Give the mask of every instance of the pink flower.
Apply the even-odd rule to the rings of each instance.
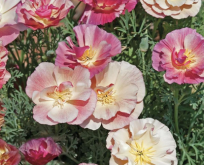
[[[19,150],[22,152],[25,157],[25,161],[26,160],[33,165],[44,165],[52,160],[56,157],[60,155],[62,151],[59,145],[55,143],[53,139],[49,137],[45,138],[33,139],[25,143],[21,146]]]
[[[149,118],[145,119],[141,119],[132,121],[128,127],[119,129],[119,130],[109,132],[109,134],[106,141],[107,143],[106,147],[111,150],[111,158],[108,165],[177,165],[176,150],[176,143],[172,135],[167,126],[156,120]]]
[[[104,25],[106,23],[111,22],[116,18],[120,16],[120,14],[124,14],[127,9],[129,12],[134,9],[137,3],[137,0],[97,0],[80,0],[86,4],[86,7],[84,12],[79,22],[90,24],[100,25]]]
[[[55,64],[59,66],[68,66],[72,68],[73,68],[78,65],[81,65],[86,68],[89,69],[91,76],[92,77],[96,74],[103,70],[111,60],[111,57],[115,56],[120,53],[121,53],[121,44],[119,40],[112,34],[108,33],[105,31],[99,28],[95,25],[90,25],[84,24],[86,25],[81,25],[74,27],[74,32],[75,32],[79,47],[76,47],[73,43],[70,37],[67,37],[67,39],[69,46],[64,42],[60,42],[58,47],[56,51],[57,56],[56,59]]]
[[[26,28],[23,24],[19,23],[18,23],[16,11],[17,7],[17,4],[21,1],[19,0],[1,0],[0,3],[0,40],[3,41],[4,46],[10,43],[17,38],[21,30],[22,31],[26,29]]]
[[[95,108],[96,102],[96,95],[94,91],[90,88],[91,84],[90,78],[90,74],[88,70],[80,66],[75,67],[74,70],[67,67],[65,68],[61,68],[51,63],[44,62],[39,65],[31,76],[28,78],[26,90],[27,95],[32,98],[33,101],[36,105],[33,110],[33,116],[36,121],[42,124],[55,125],[59,123],[80,124],[92,114]]]
[[[140,70],[135,66],[123,61],[124,62],[111,62],[103,71],[96,75],[92,80],[92,86],[95,91],[97,95],[97,102],[95,110],[92,115],[85,121],[81,125],[82,127],[87,128],[94,130],[98,129],[102,124],[105,129],[111,130],[121,128],[129,124],[133,120],[137,119],[141,112],[143,108],[143,103],[142,101],[144,97],[145,93],[145,87],[142,74]]]
[[[160,71],[166,71],[164,78],[165,81],[170,84],[174,82],[178,84],[188,83],[189,84],[196,84],[204,81],[204,66],[203,62],[204,58],[204,38],[194,30],[189,28],[184,28],[182,29],[173,31],[167,34],[166,38],[157,43],[154,48],[152,58],[153,63],[152,65],[155,70]]]
[[[6,63],[8,59],[8,52],[6,48],[4,47],[2,42],[0,40],[0,89],[2,88],[5,83],[6,85],[6,82],[10,79],[11,75],[10,74],[6,69],[5,66],[6,68]]]
[[[3,165],[18,165],[19,161],[20,163],[21,157],[17,148],[11,145],[6,143],[6,142],[1,139],[0,140],[0,164]]]
[[[63,19],[68,13],[70,9],[74,7],[71,1],[69,0],[24,0],[24,2],[20,3],[18,6],[17,10],[18,16],[19,16],[18,21],[24,24],[33,30],[46,28],[51,26],[55,26],[59,24],[59,21]]]
[[[201,0],[162,0],[141,0],[142,5],[146,12],[151,15],[158,18],[163,18],[166,16],[170,16],[176,19],[181,19],[186,18],[189,16],[193,17],[194,16],[199,12],[201,5]]]

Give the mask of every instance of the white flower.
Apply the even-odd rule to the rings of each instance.
[[[111,131],[108,136],[107,141],[107,148],[111,150],[111,158],[109,164],[112,165],[177,165],[176,150],[176,144],[174,139],[168,128],[165,125],[158,121],[150,118],[146,119],[139,119],[130,123],[129,127],[123,128],[116,131]]]

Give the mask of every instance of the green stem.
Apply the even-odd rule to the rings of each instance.
[[[178,105],[180,104],[175,104],[174,110],[174,114],[175,124],[176,133],[179,134],[179,130],[178,119]]]
[[[55,132],[58,136],[59,132],[59,128],[58,125],[55,125]]]
[[[80,164],[80,162],[76,160],[76,159],[72,157],[68,154],[65,155],[77,164]]]
[[[143,52],[139,51],[139,52],[142,57],[142,61],[143,73],[144,80],[146,83],[146,67],[145,56],[145,52]]]
[[[178,117],[178,108],[180,103],[178,99],[178,89],[174,88],[173,91],[174,89],[173,93],[174,91],[174,105],[175,103],[174,110],[174,115],[175,125],[176,133],[179,134],[179,130]]]

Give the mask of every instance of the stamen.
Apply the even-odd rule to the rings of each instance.
[[[53,105],[53,107],[57,106],[61,108],[63,108],[64,104],[69,100],[70,100],[71,96],[72,95],[70,90],[68,89],[65,90],[61,92],[59,92],[58,87],[56,87],[53,93],[48,93],[48,95],[47,93],[48,97],[55,99],[55,101]]]
[[[131,150],[129,152],[135,156],[135,163],[140,164],[146,164],[146,163],[154,165],[151,162],[151,158],[153,155],[153,154],[155,151],[152,146],[146,149],[145,149],[143,145],[143,140],[140,146],[136,141],[132,141],[131,145],[130,143]]]
[[[90,48],[86,50],[85,51],[83,55],[79,58],[79,61],[83,63],[84,65],[88,65],[92,64],[92,60],[94,57],[96,53],[95,50],[92,49],[92,46],[90,46]]]
[[[101,105],[108,104],[114,104],[115,103],[115,99],[113,97],[114,92],[113,92],[112,88],[108,88],[110,89],[103,91],[99,89],[97,91],[97,100],[103,104]]]

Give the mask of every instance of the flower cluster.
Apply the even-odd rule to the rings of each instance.
[[[25,91],[35,104],[33,111],[33,119],[40,124],[52,125],[56,125],[61,123],[79,126],[93,130],[99,129],[101,125],[106,129],[110,130],[107,140],[107,148],[111,150],[111,154],[110,165],[157,165],[161,164],[170,165],[177,165],[176,150],[176,143],[167,126],[156,120],[150,118],[142,119],[138,119],[143,109],[143,100],[145,96],[145,84],[142,73],[137,67],[124,61],[116,62],[111,59],[122,52],[122,48],[120,40],[112,34],[107,32],[95,25],[103,25],[112,21],[127,11],[129,12],[134,9],[138,1],[133,0],[22,0],[1,0],[0,7],[0,89],[6,83],[11,76],[9,72],[5,68],[8,57],[8,52],[5,46],[14,40],[19,35],[20,31],[30,28],[33,30],[43,29],[52,26],[59,26],[61,20],[66,17],[69,11],[76,6],[78,2],[82,3],[81,7],[84,11],[74,16],[81,17],[78,22],[86,24],[76,26],[73,28],[77,41],[75,44],[69,35],[65,41],[59,42],[56,51],[56,55],[55,64],[48,62],[43,62],[38,65],[33,73],[28,77],[27,84]],[[192,84],[196,84],[204,82],[204,67],[203,62],[204,56],[204,38],[194,30],[189,28],[171,31],[165,38],[155,45],[152,56],[152,65],[155,70],[160,71],[165,71],[164,80],[169,84],[174,83],[181,84],[185,83]],[[144,8],[149,14],[158,18],[163,18],[169,16],[178,19],[194,16],[198,13],[201,5],[201,0],[181,0],[177,1],[171,0],[162,1],[158,0],[140,0]],[[24,159],[33,165],[44,165],[60,155],[63,151],[61,147],[50,137],[45,138],[33,139],[23,144],[19,149],[23,153]],[[15,165],[19,163],[21,158],[18,149],[0,139],[0,164]],[[0,113],[0,127],[3,123],[5,114]],[[79,165],[86,165],[86,163],[82,163]]]

